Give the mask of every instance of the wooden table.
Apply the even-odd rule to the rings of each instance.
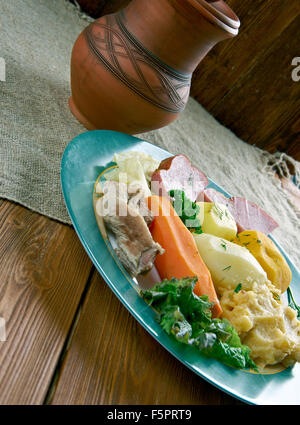
[[[1,259],[0,282],[0,314],[6,321],[6,342],[0,342],[0,404],[64,404],[131,404],[136,405],[161,404],[182,405],[186,404],[235,405],[242,403],[212,386],[185,367],[156,342],[128,312],[112,292],[95,269],[81,245],[73,228],[42,216],[12,202],[0,200],[0,253]]]

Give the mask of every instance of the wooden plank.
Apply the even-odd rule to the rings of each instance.
[[[268,150],[272,152],[278,150],[286,153],[292,157],[300,161],[300,114],[296,107],[293,115],[287,114],[284,117],[284,119],[277,128],[270,129],[270,134],[267,139],[268,146]],[[297,84],[300,85],[300,83]]]
[[[125,7],[129,2],[131,0],[77,0],[77,2],[80,6],[83,11],[88,14],[94,18],[98,18],[102,15],[112,13],[116,11],[121,8]]]
[[[242,2],[239,0],[229,0],[228,3],[238,15],[241,21],[241,26],[239,35],[232,39],[223,42],[214,47],[208,55],[200,64],[195,72],[193,77],[191,94],[205,107],[213,112],[214,108],[241,78],[257,63],[263,63],[261,56],[274,42],[282,33],[295,19],[300,13],[300,2],[297,0],[291,0],[287,2],[280,0],[270,0],[260,1],[246,0]],[[300,37],[300,28],[294,34],[294,38]],[[266,73],[273,71],[264,65]],[[276,66],[283,70],[283,64],[278,63]],[[259,78],[254,75],[255,81],[259,83]],[[245,98],[242,104],[248,102]]]
[[[125,7],[129,4],[131,0],[106,0],[105,3],[105,4],[101,12],[101,15],[105,15],[108,14],[113,13]]]
[[[6,320],[6,342],[0,342],[0,404],[39,404],[43,403],[59,357],[64,344],[92,266],[71,226],[64,225],[32,212],[25,208],[7,201],[0,200],[0,256],[1,260],[0,279],[0,315]]]
[[[226,41],[215,47],[199,66],[194,75],[192,86],[192,95],[214,116],[224,125],[232,130],[245,141],[258,146],[270,152],[283,151],[300,161],[299,126],[299,118],[300,104],[296,101],[299,97],[300,85],[292,81],[291,74],[291,61],[298,53],[297,41],[300,37],[300,2],[296,0],[285,2],[281,0],[267,0],[263,2],[248,0],[241,2],[237,0],[229,0],[228,4],[233,8],[241,19],[242,24],[240,34],[231,41]]]
[[[284,149],[288,147],[282,142],[281,137],[287,140],[299,140],[300,84],[293,81],[291,75],[292,70],[291,63],[291,58],[295,56],[299,46],[299,37],[294,37],[300,27],[300,14],[286,29],[271,47],[265,52],[261,58],[231,89],[213,109],[213,113],[217,119],[233,130],[236,134],[244,140],[255,144],[265,150],[274,151],[280,146]],[[298,156],[300,160],[300,150],[298,145]]]
[[[193,373],[173,357],[157,342],[146,331],[129,313],[109,288],[97,272],[93,276],[90,288],[83,306],[76,330],[69,347],[51,403],[55,405],[64,404],[72,405],[123,404],[137,405],[162,404],[180,405],[187,404],[239,404],[236,400],[220,391]]]

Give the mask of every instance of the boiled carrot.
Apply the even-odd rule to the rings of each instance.
[[[183,223],[171,204],[168,198],[154,195],[147,198],[148,208],[152,211],[154,218],[150,228],[150,231],[155,242],[159,243],[165,250],[164,254],[156,256],[155,265],[160,276],[163,279],[190,277],[196,276],[198,280],[194,288],[194,293],[199,296],[206,295],[209,297],[209,301],[214,303],[212,311],[214,317],[219,317],[222,311],[213,283],[210,272],[199,254],[194,238],[188,229]]]

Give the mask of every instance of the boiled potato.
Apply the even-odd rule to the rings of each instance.
[[[217,203],[203,202],[197,202],[197,204],[200,208],[200,212],[197,217],[201,221],[202,231],[205,233],[211,234],[225,239],[230,240],[236,236],[237,232],[237,228],[236,223],[234,219],[226,206],[222,204]]]
[[[267,275],[253,255],[245,248],[233,243],[212,235],[203,233],[201,234],[193,234],[198,250],[203,260],[210,271],[217,291],[220,295],[226,289],[235,289],[239,286],[240,288],[248,290],[252,288],[254,283],[261,284],[267,282]]]
[[[268,278],[273,284],[278,289],[283,293],[288,287],[292,278],[292,273],[285,259],[271,239],[263,233],[256,231],[243,231],[234,238],[233,242],[239,245],[247,248],[260,264],[267,274]]]

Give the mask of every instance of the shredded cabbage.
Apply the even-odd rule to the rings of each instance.
[[[144,190],[145,196],[150,196],[151,192],[149,186],[153,172],[158,168],[160,162],[155,159],[150,155],[140,152],[133,151],[129,151],[118,154],[114,153],[113,161],[117,164],[117,168],[113,169],[109,172],[105,174],[106,180],[112,180],[130,185],[131,183],[137,184]]]

